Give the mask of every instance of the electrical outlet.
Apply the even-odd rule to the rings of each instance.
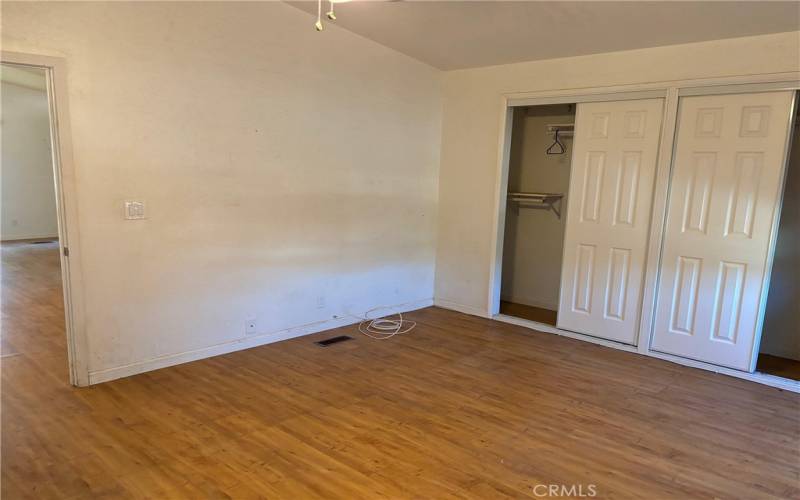
[[[257,321],[254,317],[245,321],[245,334],[251,335],[257,333]]]
[[[326,306],[326,300],[324,296],[318,296],[316,300],[316,305],[317,309],[324,309]]]
[[[126,200],[124,203],[124,218],[129,220],[147,219],[146,213],[145,202],[141,200]]]

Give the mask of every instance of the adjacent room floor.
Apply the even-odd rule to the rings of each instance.
[[[596,485],[598,497],[679,498],[797,498],[800,469],[800,396],[749,382],[432,307],[408,315],[419,324],[411,333],[381,342],[362,337],[351,327],[218,357],[81,389],[68,386],[56,245],[3,245],[2,494],[4,498],[84,498],[90,496],[170,498],[314,498],[487,498],[532,496],[536,484]],[[311,342],[346,332],[356,339],[322,349]]]
[[[557,322],[557,311],[505,301],[501,301],[500,308],[500,313],[503,314],[555,326]]]

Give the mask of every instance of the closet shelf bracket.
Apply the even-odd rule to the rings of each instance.
[[[543,193],[521,192],[508,192],[507,197],[509,203],[513,203],[517,209],[522,208],[545,209],[553,212],[560,220],[561,216],[561,203],[564,196],[563,193]]]

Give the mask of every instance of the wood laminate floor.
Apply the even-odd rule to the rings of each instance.
[[[3,245],[2,418],[2,498],[396,498],[533,498],[537,485],[595,486],[598,498],[800,498],[800,398],[795,394],[638,355],[435,308],[408,314],[419,326],[409,334],[379,342],[361,336],[351,327],[209,359],[81,389],[68,386],[56,247]],[[346,332],[357,339],[321,349],[313,341]]]
[[[501,301],[500,308],[500,313],[507,315],[529,320],[554,326],[557,324],[557,311],[531,306],[505,301]]]
[[[800,361],[761,353],[758,357],[756,370],[765,373],[795,380],[800,380]]]

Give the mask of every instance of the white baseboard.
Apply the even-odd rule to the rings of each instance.
[[[54,235],[45,235],[41,236],[33,235],[16,235],[11,237],[3,236],[0,241],[4,243],[27,242],[37,240],[47,240],[58,241],[58,234]]]
[[[264,345],[358,323],[362,319],[351,315],[336,315],[331,319],[299,326],[267,334],[245,337],[228,342],[198,349],[154,358],[117,367],[89,372],[89,385],[105,382],[154,370]],[[386,313],[395,312],[407,312],[431,306],[434,302],[432,298],[385,307]]]
[[[525,327],[535,331],[559,335],[600,345],[611,348],[633,353],[639,355],[647,356],[690,367],[722,374],[796,393],[800,393],[800,381],[788,379],[760,372],[751,373],[684,358],[651,350],[640,351],[634,346],[619,343],[561,329],[545,324],[501,314],[497,314],[492,319],[499,321]]]
[[[434,303],[435,306],[467,314],[484,318],[489,318],[491,317],[486,310],[481,310],[481,309],[451,301],[445,299],[435,298]]]
[[[492,319],[506,323],[517,325],[532,329],[539,332],[558,335],[570,338],[630,352],[638,352],[636,346],[621,343],[566,330],[561,329],[555,326],[526,319],[507,315],[502,313],[492,317]]]
[[[501,296],[501,300],[518,304],[551,310],[558,310],[558,302],[555,303],[530,297],[509,295]]]
[[[765,346],[762,338],[762,343],[760,349],[760,354],[766,354],[778,357],[780,357],[797,361],[800,361],[800,353],[786,346],[778,346],[778,348],[770,348],[770,346]]]

